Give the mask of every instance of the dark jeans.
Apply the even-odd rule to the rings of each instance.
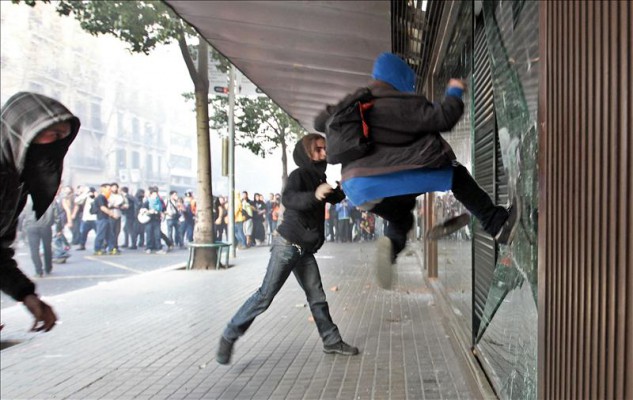
[[[188,242],[193,242],[193,238],[194,222],[185,220],[182,227],[182,238],[183,236],[182,242],[184,243],[185,239]]]
[[[123,226],[124,240],[123,247],[136,247],[136,230],[137,230],[136,226],[138,223],[134,215],[127,215],[123,217],[124,219]]]
[[[495,205],[487,194],[477,183],[464,166],[458,165],[453,167],[453,175],[452,190],[455,198],[467,208],[469,212],[479,220],[486,231],[493,236],[499,231],[508,217],[507,211],[504,207]],[[386,198],[374,207],[371,211],[388,221],[385,227],[385,235],[391,239],[393,245],[394,257],[405,247],[407,234],[412,227],[414,220],[412,212],[416,204],[416,199],[421,193]]]
[[[72,238],[71,243],[74,245],[82,244],[80,242],[81,235],[82,213],[83,208],[82,206],[77,214],[77,215],[73,220],[73,226],[71,230],[72,234]]]
[[[162,246],[160,242],[161,240],[160,219],[152,219],[145,225],[146,239],[146,249],[151,250],[160,250]]]
[[[134,225],[135,230],[134,228],[132,239],[132,247],[138,246],[139,247],[144,247],[145,243],[145,235],[146,225],[148,224],[141,224],[140,222],[136,221]]]
[[[337,223],[338,233],[338,238],[341,242],[345,242],[352,241],[351,230],[350,219],[339,219]]]
[[[109,217],[104,219],[98,219],[96,222],[96,236],[94,244],[94,248],[95,252],[99,250],[105,250],[110,251],[114,249],[114,245]]]
[[[228,235],[227,224],[223,223],[221,224],[216,224],[215,227],[215,239],[219,241],[222,241],[225,236],[227,241],[228,241]]]
[[[271,249],[271,255],[263,282],[259,289],[243,304],[228,324],[223,335],[228,341],[233,342],[245,333],[257,316],[264,312],[270,305],[292,271],[305,293],[320,336],[325,345],[330,345],[340,341],[341,337],[337,327],[333,322],[329,312],[329,308],[323,288],[318,266],[313,254],[304,252],[280,236],[275,235]]]
[[[35,267],[36,274],[43,274],[43,264],[39,253],[40,245],[40,241],[43,245],[44,266],[46,273],[50,273],[52,270],[52,234],[51,227],[30,227],[26,229],[31,258]]]
[[[85,246],[87,239],[88,233],[92,230],[96,231],[96,221],[82,221],[81,226],[81,232],[80,241],[79,243],[81,246]]]

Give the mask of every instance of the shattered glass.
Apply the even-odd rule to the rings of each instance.
[[[521,218],[519,228],[511,246],[500,246],[492,284],[487,297],[483,320],[476,338],[476,347],[486,369],[500,397],[511,398],[533,399],[537,397],[537,293],[537,210],[538,198],[537,173],[538,147],[537,134],[538,66],[539,57],[538,36],[538,2],[523,2],[520,7],[509,1],[483,2],[483,16],[493,82],[495,112],[501,153],[508,182],[509,198],[520,199]]]
[[[485,299],[482,318],[476,332],[472,332],[474,350],[500,398],[536,399],[537,395],[537,334],[538,324],[537,301],[537,213],[538,195],[537,168],[538,152],[537,129],[538,72],[539,53],[538,40],[538,2],[512,1],[488,1],[472,3],[462,2],[455,26],[456,30],[448,45],[442,66],[434,86],[435,98],[442,94],[449,77],[465,77],[472,89],[474,19],[483,17],[486,44],[491,71],[497,135],[510,200],[517,195],[521,200],[520,226],[511,246],[497,246],[497,259]],[[438,242],[438,271],[440,280],[451,301],[452,308],[462,326],[468,331],[473,327],[473,246],[471,226]],[[471,96],[465,96],[466,111],[460,123],[449,133],[443,135],[454,149],[458,160],[471,171],[474,107]],[[436,195],[434,212],[437,222],[463,210],[461,204],[454,202],[451,193],[440,193]]]

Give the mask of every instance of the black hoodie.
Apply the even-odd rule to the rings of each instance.
[[[39,220],[53,200],[60,184],[64,157],[70,145],[78,133],[80,122],[69,110],[56,100],[35,93],[21,92],[11,97],[1,109],[0,160],[0,289],[20,302],[26,295],[34,293],[34,284],[17,268],[12,247],[16,234],[18,218],[24,207],[29,193],[33,201],[33,210]],[[37,134],[53,124],[66,121],[71,122],[71,133],[68,137],[49,144],[31,144]]]
[[[299,246],[305,251],[311,253],[317,252],[325,240],[324,231],[325,202],[335,204],[345,199],[345,194],[338,187],[326,197],[325,201],[318,200],[315,195],[316,188],[322,183],[326,183],[325,171],[328,164],[324,161],[320,162],[313,162],[306,153],[301,139],[294,148],[293,159],[299,168],[293,171],[289,176],[281,198],[282,203],[285,208],[282,221],[277,230],[282,237]]]

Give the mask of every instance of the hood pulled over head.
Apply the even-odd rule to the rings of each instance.
[[[0,164],[4,170],[17,175],[20,182],[24,183],[33,200],[33,208],[38,219],[46,211],[56,194],[61,181],[64,157],[79,130],[80,122],[65,106],[56,100],[43,95],[29,92],[19,92],[11,97],[2,108],[1,115],[1,143]],[[32,142],[36,136],[46,128],[59,122],[69,122],[71,126],[71,132],[67,137],[47,144],[36,144]]]
[[[310,170],[318,174],[320,178],[324,178],[327,165],[327,161],[313,161],[309,155],[309,151],[318,139],[326,139],[321,135],[312,133],[304,136],[296,143],[293,153],[293,159],[297,166]]]

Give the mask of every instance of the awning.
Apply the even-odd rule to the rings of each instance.
[[[213,47],[229,59],[237,68],[283,109],[299,122],[307,130],[312,132],[314,119],[326,104],[335,102],[354,89],[364,85],[369,81],[373,61],[380,52],[391,51],[391,1],[195,1],[165,0],[184,19],[195,27]]]

